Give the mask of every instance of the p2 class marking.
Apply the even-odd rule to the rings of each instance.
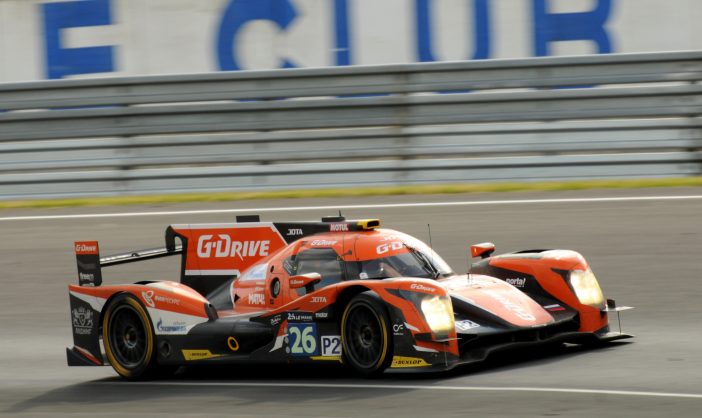
[[[348,384],[320,383],[300,383],[294,382],[286,383],[236,382],[204,382],[182,381],[126,382],[105,381],[96,383],[103,385],[111,385],[130,386],[134,385],[155,386],[171,386],[234,387],[260,387],[283,388],[329,388],[362,389],[411,390],[424,390],[476,392],[526,392],[588,394],[622,396],[651,397],[674,398],[702,399],[702,394],[682,393],[615,390],[597,389],[561,388],[537,387],[490,387],[468,386],[440,386],[422,385]]]
[[[77,219],[125,217],[183,215],[240,213],[297,211],[328,210],[375,209],[398,208],[427,207],[470,206],[493,205],[543,204],[562,203],[589,203],[612,202],[652,201],[685,200],[697,200],[702,199],[702,195],[685,195],[681,196],[649,196],[582,198],[543,199],[503,200],[431,202],[416,202],[381,204],[351,205],[347,204],[318,206],[276,207],[225,209],[170,211],[146,212],[133,212],[94,214],[48,215],[0,217],[0,222],[5,221],[59,220]]]

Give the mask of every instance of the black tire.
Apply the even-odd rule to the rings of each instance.
[[[162,369],[157,366],[156,361],[155,336],[150,318],[146,310],[134,295],[123,294],[116,297],[108,307],[103,317],[102,328],[103,341],[106,355],[109,363],[120,376],[130,380],[143,380],[156,377],[172,369]]]
[[[369,290],[354,297],[344,310],[341,323],[341,336],[344,358],[344,362],[350,366],[357,372],[366,376],[380,375],[391,363],[392,359],[393,345],[390,320],[386,307],[378,295]]]

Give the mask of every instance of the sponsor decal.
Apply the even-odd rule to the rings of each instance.
[[[303,232],[301,228],[289,228],[287,234],[289,236],[302,236],[303,234]]]
[[[456,321],[455,324],[457,330],[462,331],[466,331],[475,328],[480,327],[480,325],[472,321],[468,320],[462,320],[460,321]]]
[[[311,302],[314,303],[327,303],[327,298],[324,296],[314,296],[311,298]]]
[[[181,301],[179,299],[157,295],[153,299],[158,302],[163,303],[174,305],[180,305]]]
[[[98,254],[98,243],[94,241],[88,242],[75,242],[75,254]]]
[[[489,295],[499,302],[507,309],[515,314],[520,318],[527,321],[535,321],[536,319],[534,315],[529,312],[523,307],[516,303],[511,301],[499,293],[494,291],[488,290],[483,290],[481,291]]]
[[[303,280],[299,279],[294,279],[289,281],[290,285],[295,286],[301,285],[305,282]]]
[[[193,361],[214,358],[223,357],[225,354],[219,354],[213,353],[209,350],[203,349],[183,349],[182,352],[183,356],[186,361]]]
[[[76,256],[79,284],[81,286],[99,286],[102,282],[100,266],[100,261],[98,243],[97,241],[90,241],[86,242],[75,242],[74,247]]]
[[[330,224],[330,232],[345,232],[349,231],[349,227],[348,224],[344,223],[334,223]]]
[[[410,289],[419,291],[432,293],[436,292],[436,288],[414,283],[410,287]]]
[[[95,278],[95,275],[91,273],[87,273],[79,272],[79,280],[82,282],[94,282]]]
[[[319,348],[317,340],[317,331],[316,324],[312,323],[307,324],[288,324],[288,337],[286,337],[288,345],[285,350],[288,353],[294,356],[315,356],[319,355]]]
[[[240,224],[223,224],[205,228],[202,224],[191,227],[184,225],[175,225],[175,231],[189,241],[185,258],[185,272],[187,276],[240,276],[266,256],[285,246],[286,242],[273,225],[267,224],[252,225]],[[265,267],[258,272],[260,278],[264,275]]]
[[[271,326],[275,326],[279,324],[280,323],[282,318],[281,315],[276,315],[270,318],[270,324]]]
[[[508,278],[504,281],[509,284],[519,288],[523,288],[525,286],[526,282],[526,278]]]
[[[287,321],[292,322],[310,322],[314,319],[312,313],[306,312],[288,312],[287,315]]]
[[[164,325],[162,319],[159,319],[156,326],[157,330],[163,333],[179,333],[183,332],[187,330],[186,323],[181,321],[177,321],[173,323],[168,325]]]
[[[380,255],[380,254],[384,254],[387,253],[392,250],[392,251],[396,251],[402,249],[404,245],[403,243],[399,241],[394,241],[396,242],[382,244],[376,247],[376,253]]]
[[[421,358],[414,357],[394,356],[390,368],[399,368],[422,367],[426,367],[431,365]]]
[[[338,356],[310,356],[311,361],[312,360],[319,361],[334,361],[343,362],[341,357],[340,355]]]
[[[311,241],[310,245],[315,246],[331,246],[335,245],[338,241],[332,240],[315,240]]]
[[[393,332],[395,336],[399,336],[404,335],[404,333],[405,329],[404,324],[394,324],[393,327]]]
[[[340,336],[321,336],[322,354],[323,357],[336,356],[341,356],[342,352],[341,340]]]
[[[87,308],[81,306],[72,310],[72,322],[74,329],[75,334],[80,335],[87,335],[92,333],[93,325],[93,312],[91,309]]]
[[[558,304],[554,304],[552,305],[544,306],[545,309],[551,312],[560,311],[562,311],[567,310],[564,307]]]
[[[141,294],[144,301],[148,306],[154,308],[155,306],[155,302],[153,301],[154,291],[149,290],[151,291],[142,291]]]
[[[218,239],[213,239],[213,235],[208,234],[200,236],[198,240],[197,255],[201,258],[208,258],[213,257],[217,258],[234,257],[238,258],[243,261],[245,257],[261,257],[269,255],[270,245],[270,240],[242,241],[232,241],[231,237],[227,234],[217,234]]]
[[[316,313],[315,314],[315,318],[321,319],[325,319],[328,318],[328,312],[318,312]]]
[[[142,291],[141,294],[144,301],[149,307],[154,308],[155,306],[155,302],[157,302],[174,305],[180,305],[182,300],[175,298],[158,295],[154,295],[154,291],[150,290],[148,291]]]
[[[252,293],[248,294],[248,304],[253,305],[265,305],[265,298],[264,294],[258,293]]]

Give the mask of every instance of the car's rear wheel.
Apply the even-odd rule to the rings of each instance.
[[[390,364],[392,360],[392,338],[389,332],[390,326],[390,320],[385,306],[376,293],[368,291],[358,295],[351,300],[344,311],[341,324],[342,343],[345,362],[358,372],[364,375],[376,375],[382,373]]]
[[[125,378],[132,380],[137,380],[155,377],[160,371],[156,365],[155,338],[150,318],[146,310],[134,296],[127,294],[118,296],[108,307],[103,317],[102,332],[105,351],[108,361],[117,373]]]

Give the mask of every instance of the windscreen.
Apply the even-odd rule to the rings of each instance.
[[[428,246],[421,241],[405,234],[398,233],[392,236],[395,240],[390,245],[393,251],[388,251],[390,255],[356,262],[353,270],[357,274],[359,279],[375,279],[405,277],[411,277],[435,279],[439,277],[452,275],[453,271],[445,261]]]

